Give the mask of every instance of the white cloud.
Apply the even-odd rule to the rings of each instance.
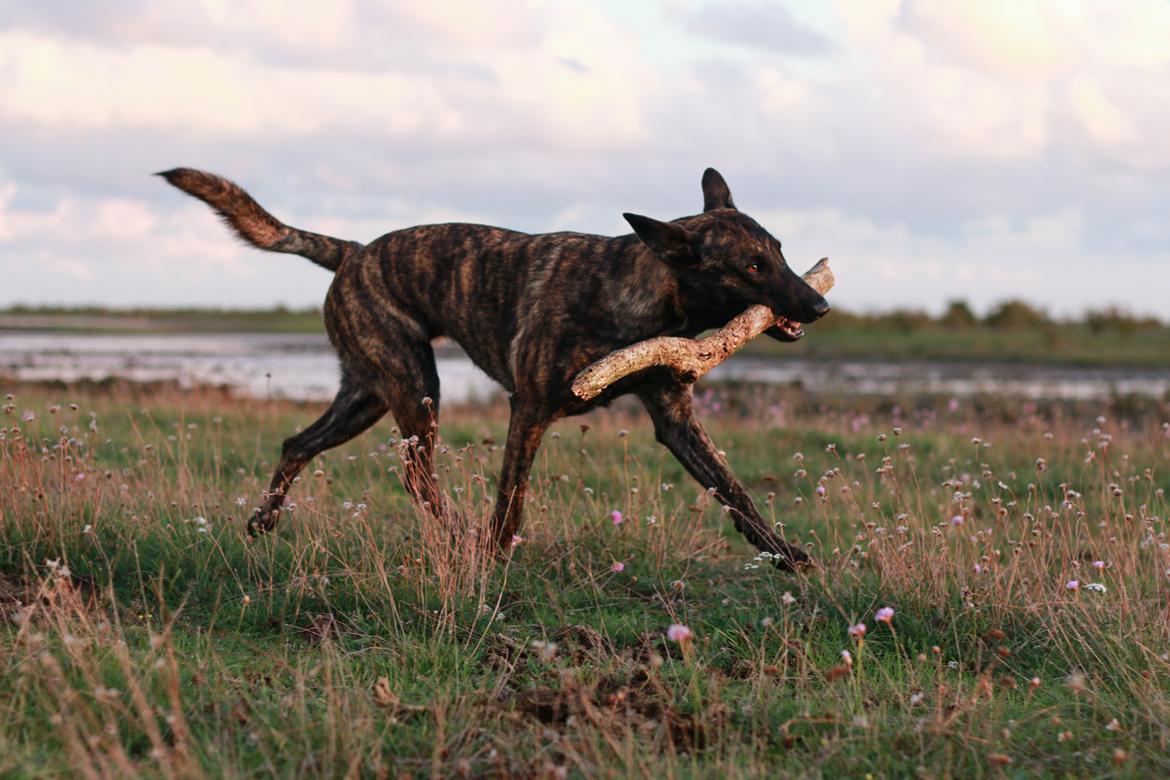
[[[1133,143],[1136,139],[1137,133],[1132,121],[1103,93],[1101,85],[1098,80],[1087,76],[1079,76],[1069,84],[1069,98],[1073,111],[1093,140],[1107,147],[1122,146]]]
[[[1065,70],[1076,58],[1070,39],[1074,29],[1066,3],[1049,0],[1018,2],[1014,0],[982,0],[976,3],[947,3],[928,0],[908,0],[902,6],[899,20],[932,56],[944,61],[963,63],[980,72],[997,76],[1017,84],[1021,81],[1044,81]]]
[[[350,64],[349,48],[365,43],[361,15],[351,4],[289,4],[264,1],[207,9],[208,25],[218,18],[230,29],[264,35],[262,46],[284,46],[292,56],[259,60],[234,47],[156,42],[155,23],[128,35],[129,43],[70,39],[44,32],[15,29],[0,31],[0,72],[6,73],[6,88],[0,95],[0,117],[46,125],[98,130],[133,127],[243,138],[269,134],[321,134],[346,128],[366,132],[469,141],[521,132],[548,147],[571,149],[626,146],[641,134],[638,87],[647,78],[622,27],[589,6],[552,5],[540,13],[540,36],[528,32],[538,21],[525,3],[511,3],[508,9],[469,2],[440,6],[402,3],[375,11],[383,25],[399,19],[425,37],[407,44],[423,51],[422,60],[474,66],[474,71],[385,67],[376,69]],[[307,65],[294,60],[300,48],[337,53],[336,65]]]
[[[1042,84],[1002,77],[1007,67],[1022,67],[1014,51],[1030,50],[1025,42],[1009,46],[997,45],[987,37],[993,13],[943,9],[940,3],[874,3],[857,0],[841,0],[838,9],[853,58],[851,78],[869,82],[890,116],[898,115],[919,137],[922,152],[943,157],[973,157],[997,160],[1011,160],[1034,157],[1045,150],[1048,140],[1048,98]]]
[[[849,306],[876,310],[908,306],[938,312],[952,299],[965,299],[983,311],[1004,299],[1017,298],[1040,302],[1059,314],[1076,314],[1089,305],[1097,308],[1114,302],[1141,312],[1165,312],[1162,290],[1170,283],[1170,246],[1127,258],[1131,268],[1138,266],[1144,282],[1136,290],[1131,277],[1114,271],[1115,258],[1104,258],[1085,246],[1086,218],[1077,212],[1053,212],[1022,220],[998,213],[962,224],[960,238],[920,235],[899,223],[883,223],[834,209],[761,212],[754,215],[783,241],[790,264],[801,271],[822,255],[828,255],[839,281],[829,298]]]
[[[893,110],[917,118],[930,152],[946,157],[981,157],[991,160],[1032,160],[1088,142],[1088,149],[1123,165],[1150,168],[1170,166],[1170,155],[1161,139],[1170,120],[1170,92],[1166,77],[1170,69],[1170,5],[1148,0],[1108,4],[1051,0],[1024,3],[1002,0],[960,4],[919,0],[874,2],[839,0],[838,9],[843,31],[862,52],[855,54],[856,67],[868,69]]]
[[[532,230],[624,231],[622,210],[674,217],[697,208],[699,172],[710,163],[723,168],[742,207],[776,230],[796,257],[832,254],[842,270],[838,302],[932,306],[955,294],[994,301],[1025,280],[1027,296],[1056,306],[1126,293],[1090,276],[1093,259],[1105,252],[1156,280],[1167,243],[1170,89],[1170,6],[1161,0],[947,3],[918,0],[838,0],[830,11],[782,1],[738,0],[733,9],[699,0],[641,4],[504,1],[279,3],[274,0],[124,1],[99,10],[57,0],[15,6],[0,24],[0,127],[7,154],[0,165],[0,274],[9,282],[0,298],[148,300],[318,303],[324,288],[321,272],[294,258],[267,255],[239,246],[204,208],[145,175],[175,164],[194,164],[237,178],[280,218],[304,227],[362,240],[419,221],[473,220]],[[64,282],[46,286],[35,269],[57,268]]]
[[[75,43],[30,34],[0,32],[0,51],[4,52],[1,66],[9,75],[7,88],[0,98],[0,116],[47,125],[59,125],[96,130],[123,127],[145,127],[161,131],[178,130],[237,136],[276,132],[313,133],[335,124],[376,124],[390,132],[443,130],[448,109],[431,84],[392,74],[341,73],[326,71],[307,72],[243,61],[205,49],[136,45],[122,50]]]

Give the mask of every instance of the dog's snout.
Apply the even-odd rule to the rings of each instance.
[[[831,309],[831,307],[827,301],[823,298],[813,306],[813,312],[815,319],[819,319],[827,314]]]

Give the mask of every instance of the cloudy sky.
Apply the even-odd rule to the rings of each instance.
[[[297,226],[360,240],[423,221],[470,220],[534,231],[626,232],[623,210],[672,219],[698,210],[698,178],[707,164],[723,171],[740,206],[782,239],[788,258],[800,267],[829,254],[839,274],[835,302],[858,310],[910,305],[935,310],[959,296],[981,308],[1007,297],[1025,297],[1063,314],[1112,303],[1170,318],[1170,2],[842,0],[820,4],[777,0],[410,1],[126,0],[97,3],[0,0],[0,306],[17,302],[250,306],[319,304],[330,276],[300,258],[262,253],[236,244],[206,209],[148,174],[181,164],[204,168],[235,178],[281,219]]]

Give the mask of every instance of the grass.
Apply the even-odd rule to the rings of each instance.
[[[469,519],[447,528],[412,507],[398,479],[399,445],[390,423],[312,462],[277,533],[248,543],[241,519],[259,499],[283,437],[312,420],[319,407],[234,399],[212,392],[59,391],[17,386],[0,419],[0,506],[5,544],[0,550],[0,776],[451,776],[1150,777],[1170,774],[1170,568],[1166,406],[1044,409],[1030,405],[865,407],[861,402],[794,404],[771,397],[706,398],[708,427],[765,512],[816,555],[820,567],[794,575],[775,572],[737,537],[720,508],[654,443],[647,422],[624,407],[554,427],[535,466],[523,542],[502,559],[483,547],[506,418],[497,407],[444,410],[439,477]],[[689,626],[693,640],[672,642],[666,631],[673,624]],[[873,618],[886,605],[895,611],[889,625]]]

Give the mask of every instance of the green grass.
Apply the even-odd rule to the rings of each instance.
[[[502,560],[482,546],[506,422],[499,408],[444,410],[440,478],[468,519],[450,529],[412,507],[397,477],[398,449],[390,422],[313,462],[291,495],[296,507],[274,535],[248,543],[241,521],[259,499],[283,437],[311,421],[320,408],[173,392],[84,394],[20,387],[0,418],[0,497],[5,545],[0,550],[0,774],[7,776],[498,776],[1153,777],[1170,773],[1169,579],[1166,406],[1115,419],[1121,407],[1036,410],[1003,402],[948,411],[907,405],[898,413],[843,403],[808,410],[773,398],[726,399],[708,427],[763,509],[816,556],[820,567],[792,576],[759,564],[720,510],[653,441],[647,421],[623,408],[554,426],[535,467],[522,544]],[[675,644],[664,633],[671,624],[689,625],[695,640]],[[1065,589],[1071,579],[1105,584],[1106,592]],[[890,626],[873,620],[882,605],[896,609]],[[869,625],[862,641],[847,632],[857,621]]]

